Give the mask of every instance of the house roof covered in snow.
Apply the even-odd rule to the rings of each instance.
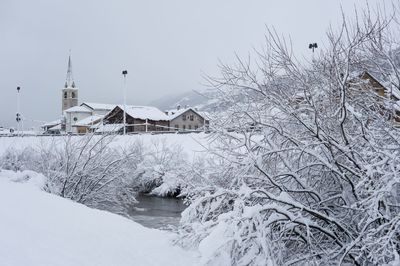
[[[91,113],[91,111],[89,109],[82,106],[76,106],[72,107],[68,109],[67,109],[63,112],[72,113],[77,113],[82,112]]]
[[[127,114],[128,115],[134,118],[145,120],[147,119],[157,121],[161,120],[165,121],[169,121],[169,117],[163,112],[157,108],[156,107],[148,106],[135,106],[127,105],[125,110]],[[122,110],[124,110],[124,106],[120,105],[117,106]]]
[[[107,110],[109,111],[113,109],[117,106],[116,104],[112,104],[96,103],[85,102],[81,104],[81,106],[85,106],[93,110]]]
[[[50,131],[56,131],[61,130],[61,124],[57,124],[57,125],[51,127],[46,130]]]
[[[371,71],[364,71],[366,70],[358,71],[358,70],[350,73],[350,79],[354,79],[361,78],[365,80],[371,81],[376,83],[376,85],[380,86],[384,91],[387,95],[391,95],[395,100],[399,101],[400,99],[400,90],[391,84],[390,81],[386,80],[383,76],[378,73],[375,73]]]
[[[100,115],[96,114],[91,116],[90,116],[76,122],[73,126],[90,126],[99,122],[104,116],[105,115]]]
[[[202,117],[202,118],[207,119],[209,118],[206,115],[205,117],[205,112],[200,112],[193,108],[189,107],[186,108],[175,109],[167,110],[166,112],[169,118],[169,120],[172,120],[178,117],[184,113],[190,110]]]
[[[62,123],[61,119],[59,119],[49,122],[46,123],[41,126],[42,127],[49,127],[57,125]]]

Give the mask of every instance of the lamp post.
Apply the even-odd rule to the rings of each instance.
[[[317,43],[310,43],[309,45],[309,49],[312,49],[313,54],[314,53],[314,49],[318,48],[318,47]]]
[[[127,69],[122,71],[123,79],[123,112],[123,135],[126,135],[126,77],[128,73]]]
[[[17,124],[17,128],[18,136],[20,133],[20,124],[21,120],[20,107],[20,87],[17,87],[17,109],[16,118]]]

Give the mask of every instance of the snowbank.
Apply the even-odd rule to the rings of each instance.
[[[144,227],[126,218],[103,211],[91,209],[83,205],[44,192],[40,190],[41,175],[30,172],[15,173],[8,171],[0,171],[0,265],[50,265],[54,266],[73,265],[118,265],[197,265],[197,253],[186,251],[171,244],[172,233]]]
[[[200,133],[195,134],[160,134],[154,135],[148,134],[126,135],[127,136],[117,135],[111,145],[113,146],[126,147],[138,141],[143,143],[145,145],[153,145],[154,142],[159,142],[166,141],[167,145],[174,146],[180,145],[183,149],[183,151],[190,159],[196,156],[196,154],[200,154],[204,152],[204,146],[207,146],[207,140],[208,134]],[[28,136],[26,137],[0,137],[0,156],[10,148],[21,150],[28,148],[33,148],[50,147],[56,145],[62,145],[65,141],[66,137],[60,136]],[[83,138],[85,136],[73,136],[72,139],[77,141]]]

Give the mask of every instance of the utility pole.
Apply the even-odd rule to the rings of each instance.
[[[21,131],[20,126],[21,119],[20,108],[20,87],[17,87],[17,109],[16,118],[17,124],[17,128],[18,136],[21,132],[19,131]]]
[[[123,112],[123,135],[126,135],[126,84],[126,77],[128,73],[127,69],[122,71],[123,79]]]

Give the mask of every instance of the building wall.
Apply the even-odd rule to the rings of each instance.
[[[191,110],[189,110],[172,120],[170,122],[171,131],[177,130],[182,131],[189,130],[198,130],[204,126],[208,127],[208,121],[205,121],[205,119],[196,113]]]
[[[78,133],[78,128],[72,126],[74,125],[79,121],[92,115],[91,114],[90,112],[66,112],[65,116],[66,120],[66,129],[65,129],[67,133]]]
[[[126,121],[127,125],[126,130],[127,133],[134,132],[145,132],[146,130],[146,126],[144,125],[137,125],[140,124],[145,124],[146,120],[134,118],[128,115],[126,117]],[[147,126],[147,131],[149,132],[160,131],[168,131],[169,125],[169,121],[158,121],[148,120],[148,124],[152,124]],[[123,113],[122,109],[116,109],[111,113],[104,119],[105,123],[110,124],[122,124],[123,122]]]
[[[371,85],[373,87],[375,92],[380,96],[384,97],[385,95],[385,87],[381,84],[373,77],[368,73],[366,71],[361,77],[362,79],[367,80],[368,80],[370,86]]]
[[[62,91],[62,111],[63,113],[65,109],[66,110],[70,108],[78,105],[78,89],[74,88],[64,88]]]
[[[89,132],[89,131],[88,127],[80,126],[74,128],[76,128],[76,133],[80,134],[84,134]]]

